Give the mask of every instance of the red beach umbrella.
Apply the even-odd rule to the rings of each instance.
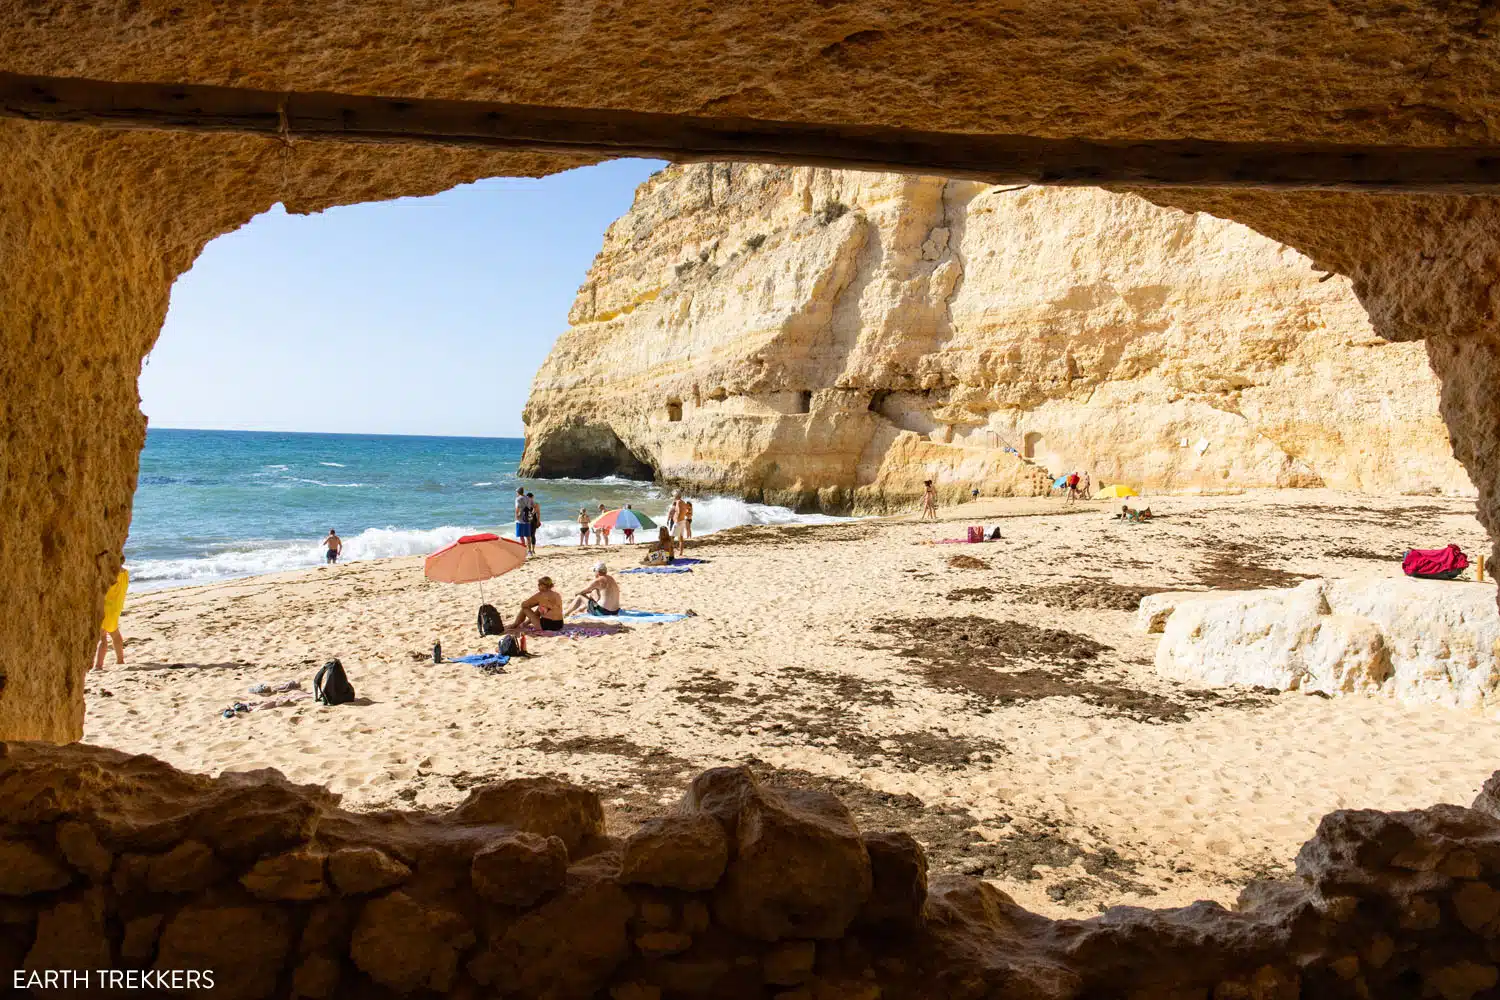
[[[527,558],[525,544],[490,533],[466,535],[426,557],[424,564],[424,576],[436,582],[459,583],[480,582],[506,573],[524,564]]]

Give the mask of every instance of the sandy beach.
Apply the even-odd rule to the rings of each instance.
[[[1500,761],[1500,724],[1479,714],[1365,696],[1330,698],[1242,689],[1195,690],[1157,678],[1151,664],[1157,638],[1136,631],[1132,615],[1140,595],[1162,589],[1291,586],[1304,576],[1397,576],[1403,549],[1456,542],[1472,554],[1485,549],[1470,499],[1285,490],[1150,499],[1158,520],[1135,526],[1110,519],[1117,505],[1041,499],[986,500],[942,510],[937,525],[903,517],[816,526],[735,529],[701,540],[690,554],[708,560],[688,574],[620,576],[626,608],[696,612],[695,618],[598,637],[532,639],[532,656],[495,675],[430,657],[435,640],[449,656],[495,649],[474,627],[481,587],[427,583],[418,558],[386,560],[132,595],[122,620],[128,663],[89,676],[86,741],[158,756],[183,769],[210,773],[275,767],[297,782],[326,784],[354,808],[446,808],[482,782],[536,773],[561,775],[599,790],[616,833],[675,800],[691,774],[716,764],[747,763],[775,782],[824,786],[844,797],[864,828],[905,827],[927,845],[933,869],[982,875],[1037,912],[1084,916],[1116,903],[1168,906],[1208,897],[1229,904],[1247,879],[1285,872],[1322,814],[1337,808],[1405,809],[1443,801],[1467,804]],[[362,700],[332,709],[307,702],[226,719],[219,714],[256,684],[297,680],[309,691],[317,666],[338,656]],[[598,549],[544,548],[534,564],[484,586],[484,597],[508,615],[544,573],[567,595],[585,586]],[[928,545],[975,524],[1001,525],[1004,541],[982,545]],[[615,570],[636,566],[645,550],[613,546],[604,556]]]

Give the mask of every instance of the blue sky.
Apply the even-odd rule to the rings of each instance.
[[[174,284],[167,320],[140,378],[142,408],[154,427],[409,434],[521,436],[520,416],[533,376],[567,323],[567,312],[610,223],[629,208],[636,186],[662,163],[622,159],[542,179],[493,178],[428,197],[334,208],[313,216],[288,216],[279,206],[209,244],[191,270]]]

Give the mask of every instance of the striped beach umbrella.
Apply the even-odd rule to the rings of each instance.
[[[627,507],[606,512],[595,519],[590,526],[594,530],[637,529],[648,529],[657,527],[655,522],[644,514]]]

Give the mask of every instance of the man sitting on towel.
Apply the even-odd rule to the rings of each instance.
[[[576,595],[564,616],[586,609],[589,615],[617,616],[620,609],[620,589],[618,583],[609,573],[606,564],[602,561],[594,564],[595,577],[591,584]]]
[[[545,576],[539,579],[537,592],[522,603],[519,613],[509,627],[510,630],[518,630],[525,623],[544,631],[561,631],[564,627],[561,596],[553,587],[553,582],[550,577]]]

